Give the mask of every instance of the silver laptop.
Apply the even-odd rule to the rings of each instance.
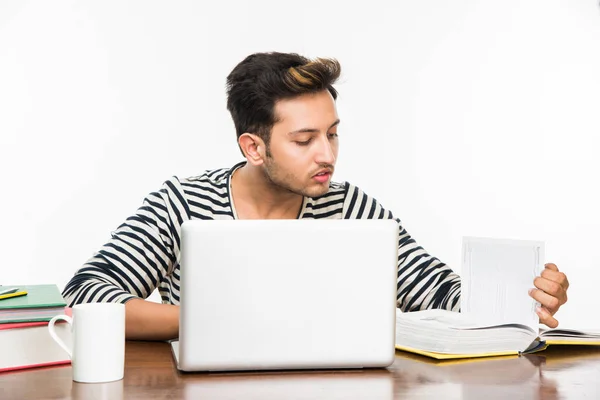
[[[398,224],[393,220],[194,220],[182,224],[180,315],[179,341],[172,342],[172,349],[179,371],[216,371],[387,367],[394,361],[395,318],[398,244]]]

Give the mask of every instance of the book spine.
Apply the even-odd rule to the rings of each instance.
[[[26,369],[39,368],[53,366],[70,364],[72,360],[60,360],[62,361],[57,361],[53,362],[37,364],[26,365],[11,367],[4,368],[0,368],[0,373],[4,372],[22,370]]]

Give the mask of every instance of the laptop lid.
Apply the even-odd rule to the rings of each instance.
[[[393,363],[394,353],[398,233],[398,224],[393,220],[192,220],[182,224],[181,260],[180,325],[178,349],[173,350],[178,356],[178,369],[186,371],[384,367]]]

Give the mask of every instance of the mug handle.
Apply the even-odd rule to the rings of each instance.
[[[55,332],[55,322],[62,320],[66,321],[70,325],[72,330],[72,318],[66,315],[59,315],[54,317],[49,321],[48,326],[49,331],[50,335],[56,342],[69,356],[72,360],[72,351]]]

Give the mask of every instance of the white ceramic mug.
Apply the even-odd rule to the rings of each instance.
[[[124,380],[112,381],[114,382],[92,383],[86,383],[72,382],[71,393],[71,398],[76,399],[110,400],[124,400],[123,391],[123,386]]]
[[[72,318],[66,315],[56,316],[50,320],[48,327],[51,336],[69,355],[72,361],[73,380],[78,382],[91,383],[116,381],[122,379],[124,375],[125,323],[125,305],[117,303],[87,303],[75,305],[72,309]],[[73,345],[70,349],[58,336],[55,331],[54,325],[57,320],[64,320],[71,325]]]

